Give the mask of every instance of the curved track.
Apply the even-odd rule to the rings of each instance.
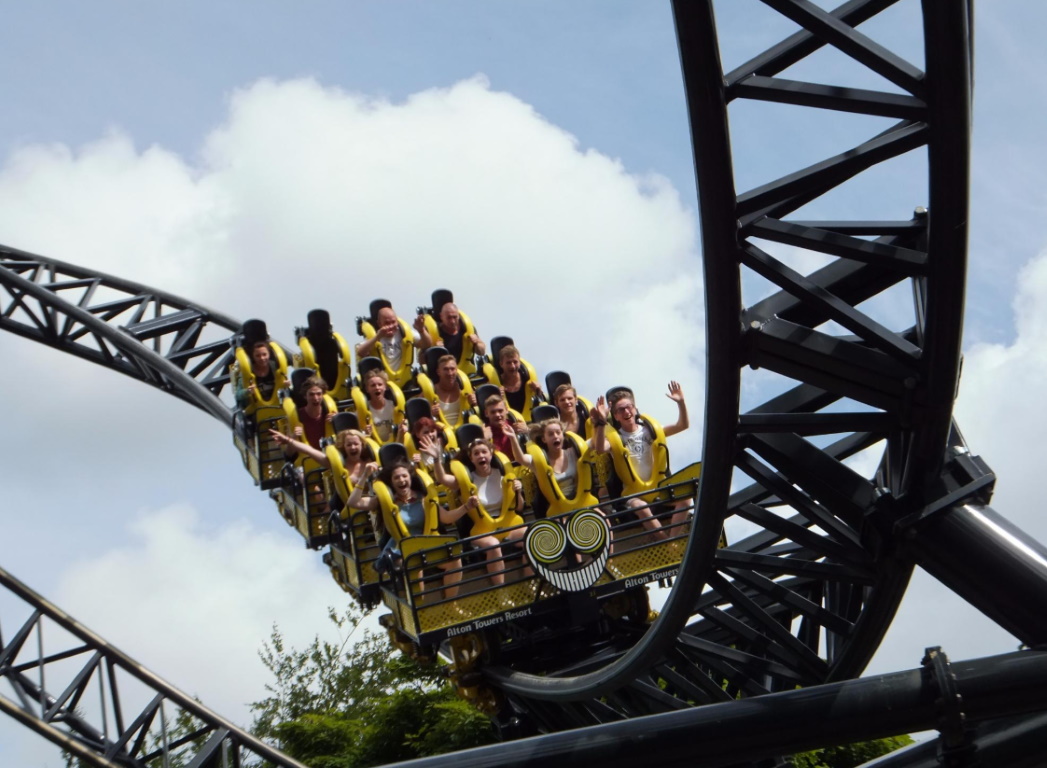
[[[615,719],[850,677],[860,673],[880,642],[907,584],[913,562],[897,554],[894,523],[936,501],[951,428],[951,408],[958,377],[965,269],[970,88],[969,8],[966,3],[925,3],[925,72],[854,29],[892,3],[851,1],[830,14],[801,1],[769,0],[765,4],[803,29],[728,73],[721,66],[711,2],[674,2],[691,121],[702,218],[709,370],[699,517],[684,566],[657,624],[630,650],[586,669],[542,677],[497,669],[497,683],[548,728],[568,709],[576,723]],[[860,143],[752,189],[737,191],[732,164],[731,116],[745,100],[790,104],[811,129],[828,132],[840,112],[867,116],[871,131]],[[882,163],[923,151],[930,214],[920,207],[913,218],[884,220],[852,205],[845,220],[808,219],[833,208],[832,195]],[[800,81],[781,74],[792,67],[802,72],[826,46],[862,65],[881,90]],[[780,395],[740,415],[740,393],[745,369],[768,371]],[[878,317],[877,295],[897,295],[899,285],[911,293],[911,311],[900,326],[897,311]],[[721,526],[735,519],[762,530],[722,551],[715,549]],[[883,453],[875,479],[868,479],[849,467],[846,459],[869,449]],[[826,265],[805,276],[784,261],[798,252],[823,255]],[[742,293],[760,278],[778,291],[747,306]],[[910,212],[921,200],[888,200],[888,208]],[[731,495],[732,483],[743,477],[753,484]],[[777,150],[787,159],[790,147],[784,133]]]
[[[941,478],[950,470],[951,408],[958,375],[965,275],[970,84],[969,3],[925,2],[923,68],[864,36],[856,27],[893,4],[884,0],[853,0],[828,13],[803,0],[764,0],[769,12],[790,18],[801,30],[731,71],[721,67],[710,0],[674,2],[700,191],[708,335],[704,452],[698,514],[688,554],[659,619],[628,648],[608,648],[578,666],[521,671],[490,665],[485,672],[521,718],[549,731],[848,678],[860,672],[874,652],[903,594],[914,561],[899,549],[899,524],[944,500],[955,488]],[[162,292],[6,248],[0,252],[0,283],[8,295],[0,313],[0,327],[105,365],[172,393],[231,425],[232,412],[220,399],[237,322]],[[783,103],[827,131],[841,112],[868,118],[869,131],[858,143],[751,189],[737,191],[732,160],[731,127],[744,102]],[[827,218],[835,195],[885,163],[916,155],[925,177],[925,198],[915,199],[899,184],[897,197],[865,210],[851,202],[844,218]],[[857,64],[870,88],[792,79],[786,71],[808,72],[827,48]],[[770,384],[779,394],[746,414],[739,411],[744,372]],[[725,549],[716,549],[724,524],[756,531]],[[796,253],[820,255],[824,265],[806,275],[789,265]],[[847,462],[857,455],[878,468],[871,480]],[[788,137],[769,134],[785,162],[789,155]],[[902,294],[909,296],[905,312],[896,307]],[[752,483],[731,494],[743,477]],[[878,218],[886,206],[896,217]]]

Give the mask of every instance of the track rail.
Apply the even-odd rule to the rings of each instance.
[[[232,338],[241,324],[227,316],[165,292],[116,277],[0,245],[0,328],[112,369],[174,395],[231,426],[234,411],[218,397],[229,382],[228,368],[233,358]]]
[[[952,425],[951,410],[958,379],[965,274],[970,98],[970,8],[966,2],[924,2],[924,71],[861,33],[856,27],[893,4],[885,0],[853,0],[828,13],[803,0],[764,0],[766,6],[802,29],[731,71],[723,72],[711,0],[678,0],[673,3],[693,137],[703,236],[708,377],[699,515],[683,567],[658,621],[632,648],[592,665],[540,677],[500,668],[489,672],[520,707],[548,727],[565,714],[576,726],[854,677],[874,653],[901,599],[917,554],[898,552],[895,523],[940,499]],[[829,128],[838,113],[865,115],[872,128],[860,143],[748,190],[736,190],[731,137],[733,108],[743,102],[776,102],[804,114],[812,131]],[[808,219],[834,207],[825,198],[879,165],[914,152],[926,153],[924,168],[930,212],[920,206],[911,219],[884,219],[865,212],[838,219]],[[800,81],[782,73],[829,48],[848,57],[884,83],[878,90]],[[773,377],[782,393],[747,413],[739,412],[743,374],[752,369]],[[892,317],[878,316],[875,298],[901,286],[912,296],[908,320],[891,328]],[[763,530],[725,549],[716,550],[721,527],[740,520]],[[789,250],[821,255],[828,263],[805,276],[782,259]],[[852,469],[846,460],[870,449],[883,455],[871,480]],[[746,305],[742,293],[759,279],[779,290]],[[768,131],[769,141],[786,159],[791,149],[785,136]],[[902,199],[890,203],[908,212],[925,201]],[[991,481],[970,486],[985,501]],[[753,484],[732,494],[731,486],[743,477]]]
[[[0,589],[16,599],[14,607],[6,607],[0,622],[0,680],[10,688],[11,697],[0,695],[0,710],[54,742],[64,750],[93,766],[129,768],[175,764],[201,768],[236,768],[262,761],[284,768],[305,767],[220,716],[155,675],[0,568]],[[12,625],[9,618],[18,612],[21,618]]]

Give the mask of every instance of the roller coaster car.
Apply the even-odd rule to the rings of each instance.
[[[283,518],[303,536],[307,547],[315,549],[325,546],[330,540],[328,499],[333,495],[333,482],[329,470],[311,457],[300,453],[291,461],[280,455],[285,462],[281,467],[279,482],[270,492]],[[304,407],[301,389],[305,381],[317,373],[312,369],[295,369],[290,375],[290,387],[283,395],[283,413],[287,433],[294,434],[296,428],[301,425],[298,408]],[[338,413],[336,404],[329,394],[324,394],[322,405],[324,424],[324,440],[330,440],[335,434],[333,422],[326,419],[327,414]]]
[[[375,345],[375,355],[379,359],[391,382],[402,388],[408,386],[412,379],[415,354],[414,329],[403,319],[397,316],[397,321],[402,337],[402,358],[399,366],[394,369],[386,357],[382,343]],[[373,338],[377,332],[378,324],[377,317],[379,312],[383,309],[392,307],[391,302],[384,299],[376,299],[369,305],[369,317],[356,317],[358,334],[366,340]],[[357,360],[358,366],[361,360]]]
[[[234,361],[230,366],[230,379],[233,386],[238,408],[234,413],[233,439],[245,466],[256,484],[267,490],[279,485],[283,458],[281,449],[269,435],[269,429],[286,430],[286,422],[280,400],[280,393],[287,385],[287,354],[279,344],[269,339],[265,322],[255,319],[246,321],[233,342],[235,346]],[[253,371],[251,355],[256,342],[265,342],[269,355],[269,367],[272,374],[271,390],[268,397],[264,396],[265,381],[261,386]]]
[[[351,370],[349,346],[343,337],[333,330],[328,311],[321,309],[314,309],[307,314],[307,326],[295,328],[295,336],[301,352],[294,354],[294,366],[316,369],[327,383],[331,396],[340,404],[349,398]]]
[[[444,289],[437,289],[431,295],[432,307],[417,307],[418,314],[423,316],[426,330],[432,340],[434,346],[447,347],[439,326],[439,319],[440,313],[445,305],[455,301],[451,291]],[[468,376],[478,373],[476,361],[477,356],[470,336],[476,333],[475,328],[468,315],[459,309],[459,320],[461,335],[461,351],[457,358],[458,369]]]
[[[270,492],[283,518],[302,535],[306,546],[311,549],[319,549],[329,544],[332,539],[330,520],[331,515],[329,501],[333,493],[333,484],[330,472],[311,457],[298,458],[294,464],[289,462],[283,466],[281,486]]]
[[[422,395],[431,405],[439,405],[440,401],[435,389],[435,384],[438,379],[437,368],[437,361],[442,357],[449,354],[446,348],[439,346],[434,346],[426,350],[424,354],[424,366],[417,374],[416,379]],[[457,374],[459,390],[459,406],[461,415],[457,424],[451,424],[441,409],[435,417],[439,423],[447,427],[453,428],[460,425],[465,420],[469,420],[472,406],[469,400],[469,395],[473,394],[473,388],[470,378],[460,367]]]
[[[535,368],[526,360],[520,357],[520,372],[522,380],[520,393],[506,393],[506,399],[512,398],[519,401],[516,405],[523,405],[514,409],[523,416],[524,421],[528,422],[532,421],[531,414],[533,406],[538,404],[542,401],[529,391],[529,382],[539,382]],[[502,370],[500,360],[501,353],[506,347],[514,345],[513,338],[505,336],[499,336],[491,339],[489,353],[483,365],[483,375],[490,384],[502,387]]]
[[[605,435],[610,445],[609,453],[614,474],[608,478],[608,487],[613,495],[628,496],[636,494],[645,494],[644,499],[651,500],[657,496],[656,489],[667,477],[670,471],[668,449],[664,432],[659,422],[646,414],[638,414],[636,421],[647,434],[651,442],[652,458],[652,469],[648,480],[643,480],[618,431],[619,425],[612,414]],[[616,387],[608,390],[608,402],[611,391],[626,390],[631,394],[632,390],[626,387]]]
[[[355,412],[360,422],[360,428],[379,444],[396,442],[398,435],[398,429],[405,416],[405,397],[401,388],[391,380],[385,382],[386,386],[385,398],[393,403],[393,410],[389,426],[388,439],[382,440],[369,405],[368,395],[366,391],[367,381],[367,373],[372,370],[385,370],[382,361],[375,357],[365,357],[358,362],[358,376],[351,390],[351,398]]]
[[[576,489],[572,496],[566,496],[561,489],[544,449],[534,442],[527,443],[526,450],[532,461],[532,468],[541,497],[549,504],[544,516],[553,517],[578,509],[595,506],[598,502],[595,492],[597,487],[596,452],[588,443],[575,433],[567,432],[564,436],[564,450],[573,453],[577,471]],[[555,406],[541,406],[551,408],[555,411]]]
[[[349,474],[345,468],[341,452],[335,444],[329,444],[325,448],[338,507],[329,517],[330,548],[323,558],[333,577],[342,589],[353,596],[364,607],[373,607],[379,600],[378,586],[379,578],[375,565],[380,549],[378,538],[369,513],[364,510],[350,509],[346,503],[353,489]],[[343,412],[333,418],[336,435],[347,429],[359,429],[359,424],[355,413]],[[365,439],[364,461],[378,461],[380,446],[372,440]]]
[[[404,568],[397,589],[383,591],[384,603],[393,610],[391,633],[400,647],[440,648],[457,666],[460,641],[468,635],[489,661],[506,662],[521,670],[541,671],[543,663],[577,654],[578,662],[591,657],[594,643],[611,642],[618,633],[636,634],[648,619],[646,591],[640,588],[652,582],[668,583],[677,573],[684,553],[689,524],[672,526],[668,512],[656,512],[666,529],[659,535],[646,531],[638,520],[610,521],[590,506],[526,524],[525,546],[526,561],[504,547],[505,584],[491,587],[484,567],[464,565],[459,596],[448,600],[424,573],[426,567],[450,554],[445,542],[428,549],[404,550]],[[658,503],[668,500],[695,503],[700,466],[695,463],[660,484]],[[469,549],[477,537],[461,540],[462,549]],[[479,530],[486,531],[490,525],[480,524]],[[623,629],[622,621],[634,628]]]

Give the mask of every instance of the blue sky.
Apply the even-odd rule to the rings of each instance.
[[[595,392],[634,369],[637,349],[646,350],[641,404],[662,421],[674,416],[662,393],[669,378],[683,381],[695,421],[700,421],[703,368],[699,297],[697,215],[687,121],[671,16],[667,3],[600,2],[449,2],[207,3],[8,4],[1,7],[0,242],[167,288],[240,317],[263,315],[282,340],[313,306],[327,306],[342,332],[373,295],[388,295],[402,308],[425,302],[435,274],[449,278],[483,334],[512,333],[540,371],[567,366]],[[243,473],[223,427],[166,396],[7,334],[0,339],[12,372],[5,380],[12,408],[4,456],[11,479],[0,492],[5,515],[0,564],[168,678],[234,718],[246,718],[242,704],[260,697],[263,677],[253,656],[274,620],[301,642],[325,628],[325,608],[343,599],[334,584]],[[1047,292],[1044,170],[1047,166],[1042,2],[1003,0],[977,6],[975,120],[965,377],[958,409],[967,438],[1001,476],[995,508],[1043,539],[1035,448],[1045,426],[1036,395],[1047,382],[1047,319],[1037,310]],[[941,644],[957,657],[1011,650],[1013,641],[919,578],[874,668],[883,671],[915,666],[925,645]],[[762,179],[796,155],[820,152],[834,136],[803,136],[776,153],[774,128],[792,128],[769,121],[744,137],[748,150],[738,178]],[[789,28],[757,17],[753,1],[718,5],[734,61]],[[15,727],[0,721],[0,757],[26,764],[61,763]],[[914,2],[904,2],[869,33],[918,41]],[[675,457],[698,458],[700,424],[670,443]],[[900,206],[901,217],[923,202],[873,186],[867,193]],[[338,185],[352,172],[350,195]]]

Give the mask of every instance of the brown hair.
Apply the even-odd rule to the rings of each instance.
[[[563,422],[558,418],[549,418],[537,423],[533,423],[529,425],[529,437],[533,442],[544,445],[544,434],[548,426],[555,424],[561,427],[562,432],[566,433],[567,429]]]
[[[303,398],[311,389],[318,387],[325,393],[327,392],[329,388],[325,380],[320,375],[312,375],[305,380],[301,386],[300,390],[300,394]]]
[[[553,393],[552,398],[553,403],[556,404],[560,397],[568,391],[574,391],[577,397],[577,389],[570,383],[563,383],[556,387]]]
[[[512,356],[519,358],[521,357],[519,350],[513,345],[507,345],[499,351],[498,361],[500,365],[507,357]]]

